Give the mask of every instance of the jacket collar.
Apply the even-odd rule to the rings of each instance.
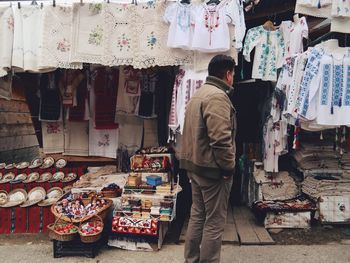
[[[222,90],[223,91],[230,97],[233,95],[234,88],[230,86],[225,82],[221,79],[218,78],[214,76],[207,76],[205,84],[207,84],[212,85]]]

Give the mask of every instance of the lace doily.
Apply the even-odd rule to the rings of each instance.
[[[61,68],[76,69],[82,69],[82,63],[69,63],[70,50],[72,45],[71,40],[72,20],[73,8],[69,6],[58,6],[54,7],[50,5],[44,7],[43,22],[44,25],[43,34],[41,45],[42,46],[41,53],[39,57],[39,68],[57,67]]]
[[[134,19],[136,28],[135,33],[136,44],[135,49],[136,56],[134,66],[136,68],[146,68],[158,65],[159,66],[192,64],[193,60],[193,53],[181,50],[167,48],[167,43],[168,25],[163,20],[160,14],[164,14],[167,4],[163,2],[157,2],[151,1],[144,4],[140,4],[135,7],[135,15]]]
[[[133,33],[133,23],[135,6],[128,4],[117,4],[111,3],[106,5],[105,10],[105,24],[106,28],[105,41],[105,64],[110,66],[129,65],[133,65],[134,59],[134,55],[135,37]]]
[[[73,19],[72,42],[70,62],[94,63],[99,64],[104,64],[105,38],[106,31],[105,22],[105,3],[73,3]]]

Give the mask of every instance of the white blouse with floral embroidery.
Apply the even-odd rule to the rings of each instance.
[[[11,68],[12,54],[12,49],[14,29],[14,23],[13,12],[11,7],[0,7],[0,77],[7,75],[7,71]]]
[[[244,58],[250,63],[250,55],[251,51],[255,48],[255,52],[252,75],[252,78],[265,80],[266,81],[277,81],[277,69],[282,67],[284,54],[284,42],[282,34],[280,30],[272,31],[265,30],[263,26],[260,26],[249,29],[247,33],[245,40],[243,51]]]

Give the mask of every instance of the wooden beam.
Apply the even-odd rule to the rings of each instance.
[[[69,162],[107,162],[111,163],[116,164],[116,159],[104,157],[86,156],[87,157],[81,156],[71,156],[60,154],[49,154],[46,156],[50,156],[52,157],[56,160],[62,158],[63,158]]]
[[[9,137],[25,135],[36,135],[35,130],[32,124],[1,124],[0,127],[0,137]]]
[[[38,141],[36,135],[26,135],[22,136],[6,137],[0,138],[0,152],[5,151],[30,147],[34,146],[38,146]]]
[[[0,112],[10,112],[25,113],[29,113],[30,111],[27,103],[23,101],[12,101],[14,100],[9,101],[4,99],[0,99]]]
[[[3,124],[27,124],[32,123],[32,121],[30,113],[22,113],[4,112],[0,112],[0,123]]]

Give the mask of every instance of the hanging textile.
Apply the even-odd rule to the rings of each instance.
[[[192,47],[193,29],[194,17],[194,13],[195,7],[191,4],[183,4],[179,1],[171,4],[165,9],[164,19],[166,23],[170,24],[169,27],[167,46],[171,48],[180,48],[190,50]]]
[[[70,121],[85,121],[86,111],[88,110],[86,107],[88,94],[87,87],[87,80],[85,74],[81,73],[83,77],[79,84],[74,90],[73,94],[74,98],[73,100],[72,107],[69,108],[69,115],[68,117]]]
[[[95,94],[95,116],[94,120],[96,129],[115,129],[119,126],[115,122],[115,111],[117,99],[118,77],[118,69],[114,68],[101,67],[93,69],[92,74],[92,83]]]
[[[62,111],[60,97],[57,80],[57,72],[55,73],[42,74],[40,81],[40,101],[39,120],[50,121],[56,121],[60,119]]]
[[[157,116],[155,112],[155,96],[157,80],[157,72],[150,69],[151,70],[142,70],[141,91],[141,93],[139,103],[138,116],[148,118],[156,118]]]
[[[83,70],[75,70],[69,69],[71,70],[65,70],[61,71],[61,75],[59,83],[59,86],[63,105],[65,108],[75,106],[77,105],[76,101],[76,97],[77,89],[83,81],[85,82],[85,86],[86,86],[85,73]]]
[[[136,151],[137,150],[141,148],[143,129],[144,120],[136,116],[128,116],[118,115],[117,118],[118,127],[119,131],[119,148],[128,150],[129,155],[133,155]]]
[[[258,26],[248,30],[244,45],[243,52],[244,57],[246,61],[250,62],[250,55],[251,51],[255,48],[255,52],[252,73],[252,78],[259,79],[266,81],[277,81],[277,69],[282,67],[283,63],[284,51],[284,42],[282,34],[280,30],[270,31],[266,30],[263,26]]]
[[[151,1],[147,3],[141,3],[136,6],[135,9],[134,25],[136,29],[134,33],[137,38],[134,52],[135,52],[134,68],[148,68],[154,66],[165,66],[174,65],[172,66],[187,64],[192,64],[193,57],[193,53],[180,50],[167,48],[167,43],[168,25],[164,22],[162,16],[158,14],[164,14],[167,4],[167,3],[160,1]]]
[[[11,7],[0,7],[0,77],[6,76],[8,71],[11,69],[12,61],[12,56],[14,29],[14,21],[13,12]]]
[[[331,27],[331,31],[336,32],[345,33],[349,34],[350,32],[350,3],[349,1],[339,0],[334,0],[332,6],[332,14]]]
[[[169,124],[168,124],[170,131],[169,140],[175,140],[174,136],[178,131],[182,134],[184,123],[186,106],[196,90],[197,90],[203,85],[208,74],[206,71],[198,72],[194,72],[193,70],[185,68],[180,68],[179,72],[176,77],[174,85],[172,98],[171,107],[169,115]]]
[[[64,155],[89,156],[89,123],[88,121],[82,122],[78,122],[68,121],[65,126],[64,133]]]
[[[82,69],[82,63],[70,63],[69,60],[70,53],[72,46],[71,34],[73,25],[72,22],[73,8],[70,6],[59,6],[45,5],[43,8],[43,31],[41,41],[42,48],[40,51],[39,60],[38,64],[39,68],[63,68]]]
[[[116,158],[117,154],[118,144],[118,140],[119,130],[115,128],[116,129],[95,129],[95,104],[95,92],[93,86],[90,89],[90,109],[91,117],[89,121],[89,156],[99,156],[111,158]]]
[[[108,3],[105,8],[105,24],[107,28],[106,36],[108,36],[106,42],[106,59],[105,64],[111,66],[129,65],[133,65],[134,60],[134,56],[135,36],[133,32],[134,28],[134,21],[133,19],[135,6],[128,4],[122,4]]]
[[[60,153],[64,152],[64,133],[63,122],[49,122],[43,121],[41,122],[42,126],[42,131],[43,147],[43,151],[45,154]]]
[[[158,134],[157,130],[158,130],[157,124],[157,120],[155,119],[147,119],[145,120],[144,121],[144,129],[143,144],[143,148],[159,146],[158,139]]]
[[[311,16],[323,18],[328,18],[331,16],[332,2],[333,0],[297,0],[296,4],[295,13],[298,13]]]
[[[301,53],[304,51],[303,48],[303,38],[307,39],[308,37],[308,27],[305,16],[300,18],[296,22],[288,21],[283,21],[281,24],[280,29],[282,32],[283,37],[285,45],[285,57],[289,57],[294,54]]]
[[[73,3],[73,17],[72,44],[71,49],[70,62],[74,62],[95,63],[104,65],[105,43],[106,39],[105,16],[105,3]]]
[[[236,46],[236,40],[234,32],[235,30],[235,26],[230,24],[229,25],[229,29],[231,41],[230,42],[230,50],[224,53],[223,52],[213,53],[206,53],[195,51],[194,54],[193,64],[194,70],[198,72],[199,71],[207,70],[208,68],[209,63],[212,58],[217,55],[222,54],[229,56],[230,56],[235,60],[236,66],[238,63],[238,52],[235,46]]]
[[[139,105],[139,101],[141,93],[141,86],[142,74],[140,70],[136,70],[130,67],[119,67],[119,76],[116,109],[116,115],[134,115],[138,113]]]

